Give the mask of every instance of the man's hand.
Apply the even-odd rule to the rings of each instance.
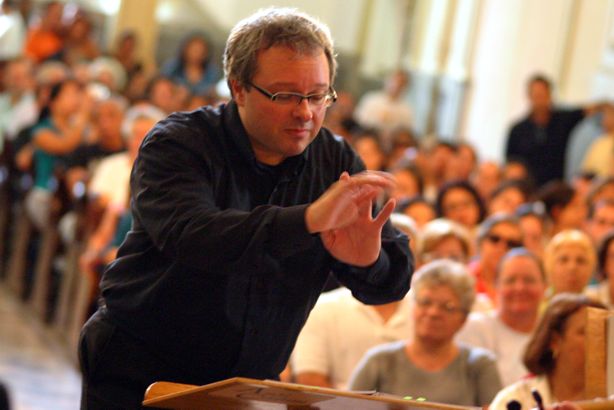
[[[365,267],[375,262],[378,258],[381,246],[381,231],[383,226],[395,207],[395,201],[390,199],[375,218],[372,217],[372,204],[376,197],[385,189],[392,189],[396,185],[393,177],[387,173],[367,171],[351,176],[346,172],[342,174],[338,182],[334,184],[317,200],[306,211],[306,224],[309,232],[314,233],[319,232],[325,247],[336,259],[352,265]]]

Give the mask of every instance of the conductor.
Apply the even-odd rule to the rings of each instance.
[[[117,259],[105,270],[101,283],[102,304],[82,329],[79,352],[83,376],[82,409],[140,408],[147,385],[160,380],[202,385],[231,377],[276,378],[285,366],[298,334],[331,272],[359,300],[370,305],[400,300],[408,291],[413,264],[406,237],[394,230],[387,221],[395,205],[391,199],[376,213],[372,208],[375,197],[395,184],[389,174],[368,172],[347,143],[321,127],[327,107],[337,99],[333,84],[337,64],[328,28],[313,18],[291,9],[265,9],[238,23],[230,33],[224,54],[224,70],[233,98],[228,104],[216,108],[204,107],[189,113],[176,113],[154,126],[142,144],[131,175],[133,226],[119,250]]]

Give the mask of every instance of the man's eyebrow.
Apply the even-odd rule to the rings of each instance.
[[[293,88],[296,88],[296,84],[292,83],[284,82],[272,82],[269,87],[273,87],[286,90],[289,91]],[[323,88],[327,89],[330,88],[329,84],[327,83],[316,83],[312,88],[314,89],[319,88]]]

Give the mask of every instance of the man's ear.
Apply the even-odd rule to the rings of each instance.
[[[243,106],[245,103],[245,98],[246,90],[244,86],[240,84],[237,80],[230,80],[229,82],[232,95],[234,100],[238,106]]]

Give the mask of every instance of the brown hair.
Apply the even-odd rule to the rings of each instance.
[[[606,307],[600,302],[593,300],[582,294],[562,293],[552,298],[533,335],[527,346],[523,357],[523,361],[527,369],[532,373],[536,375],[548,374],[554,369],[556,362],[556,358],[550,346],[554,335],[556,334],[563,335],[569,317],[583,308],[588,307],[592,307],[605,309]]]

